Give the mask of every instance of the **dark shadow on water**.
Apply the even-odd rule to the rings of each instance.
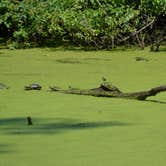
[[[10,145],[6,144],[0,144],[0,154],[6,153],[10,153],[14,151],[12,150]]]
[[[148,99],[143,101],[150,102],[161,104],[166,104],[166,102],[158,100],[152,100]]]
[[[22,122],[22,124],[26,122],[26,118],[19,117],[21,118],[6,118],[0,119],[0,127],[6,127],[4,126],[14,125],[21,124]]]
[[[59,134],[63,132],[75,131],[82,130],[99,128],[112,127],[121,127],[131,125],[133,124],[117,121],[98,121],[92,122],[75,119],[65,118],[45,118],[47,119],[32,118],[33,122],[33,125],[28,126],[27,123],[26,116],[25,118],[21,117],[23,118],[14,118],[0,119],[0,131],[6,134]]]
[[[105,58],[81,58],[83,59],[79,58],[64,58],[62,59],[57,59],[56,62],[61,63],[77,64],[88,64],[88,62],[92,62],[95,61],[93,62],[100,61],[107,61],[105,62],[111,61],[111,59]]]
[[[79,60],[80,59],[72,58],[65,58],[63,59],[58,59],[55,61],[59,63],[63,63],[76,64],[81,64],[84,63]]]

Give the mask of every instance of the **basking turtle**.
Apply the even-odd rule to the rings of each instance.
[[[3,83],[0,83],[0,89],[9,89],[9,87]]]
[[[121,93],[121,91],[115,86],[111,84],[113,83],[108,82],[104,82],[100,85],[100,89],[101,88],[106,91],[115,91]]]
[[[38,84],[37,83],[33,83],[29,85],[24,87],[24,90],[41,90],[42,87]]]

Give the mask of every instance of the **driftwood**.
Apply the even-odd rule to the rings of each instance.
[[[110,97],[123,98],[134,99],[141,100],[145,100],[147,97],[154,96],[159,93],[163,91],[166,91],[166,85],[155,87],[149,90],[136,92],[126,93],[125,93],[120,90],[115,85],[114,87],[111,83],[105,82],[103,82],[98,88],[88,89],[80,90],[82,89],[71,88],[65,89],[61,89],[57,87],[50,87],[51,92],[52,91],[64,93],[69,94],[86,95],[94,96],[99,97]]]

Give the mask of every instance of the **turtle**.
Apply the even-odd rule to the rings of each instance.
[[[116,92],[114,91],[121,93],[121,91],[115,86],[111,84],[113,83],[108,82],[104,82],[100,85],[100,89],[101,88],[107,91],[113,91]]]
[[[9,89],[9,87],[3,83],[0,83],[0,89]]]
[[[24,86],[24,90],[41,90],[42,87],[40,87],[42,86],[37,83],[33,83],[27,86]]]

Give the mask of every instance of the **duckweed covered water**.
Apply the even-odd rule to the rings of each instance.
[[[69,86],[79,88],[90,88],[97,87],[100,83],[103,76],[109,81],[118,86],[121,90],[126,92],[144,90],[161,85],[166,84],[166,59],[165,52],[151,53],[148,49],[143,51],[135,50],[100,51],[62,50],[57,50],[49,48],[34,48],[36,49],[18,50],[13,51],[2,49],[0,51],[0,82],[10,87],[9,89],[0,89],[0,165],[5,166],[50,166],[54,165],[61,166],[105,166],[109,165],[118,166],[164,166],[166,153],[166,134],[165,130],[166,122],[166,93],[162,93],[145,101],[108,98],[98,98],[90,96],[81,96],[66,94],[52,93],[48,91],[48,87],[54,85],[59,86],[64,88]],[[38,83],[43,86],[41,91],[24,91],[24,86],[32,83]],[[33,123],[32,127],[27,125],[27,119],[28,115],[32,118]],[[137,61],[135,57],[142,57],[148,59],[148,61]]]

